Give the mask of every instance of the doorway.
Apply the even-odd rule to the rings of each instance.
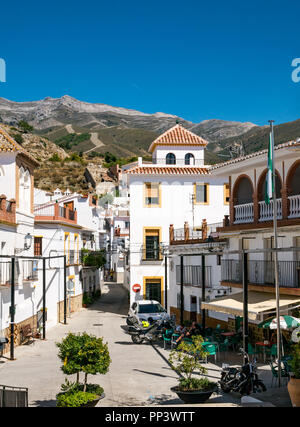
[[[149,278],[144,278],[144,299],[157,301],[161,304],[163,304],[162,298],[163,300],[162,293],[163,289],[162,288],[162,278],[160,277],[147,277]]]

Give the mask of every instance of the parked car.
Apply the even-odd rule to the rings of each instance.
[[[127,324],[131,325],[136,318],[139,322],[145,321],[150,323],[157,320],[170,320],[170,317],[167,312],[159,302],[154,300],[142,300],[133,302],[130,308],[128,313]]]

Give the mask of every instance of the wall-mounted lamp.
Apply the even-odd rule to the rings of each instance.
[[[31,248],[32,242],[32,235],[31,237],[30,233],[27,233],[24,240],[24,250],[29,250]]]

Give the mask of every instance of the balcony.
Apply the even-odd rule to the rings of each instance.
[[[51,204],[45,205],[39,205],[35,206],[34,211],[35,217],[35,221],[56,221],[65,222],[73,224],[77,224],[77,212],[75,209],[74,211],[66,207],[61,206],[57,203],[50,205]]]
[[[146,261],[153,262],[162,261],[163,257],[162,256],[161,248],[153,245],[142,245],[141,249],[142,253],[142,261]]]
[[[209,236],[216,238],[218,238],[218,234],[217,229],[223,226],[223,223],[216,223],[208,224],[204,218],[201,225],[192,227],[189,226],[188,222],[185,221],[184,228],[174,229],[173,225],[170,225],[169,231],[170,237],[170,245],[183,244],[200,243],[204,243]]]
[[[202,287],[203,282],[202,277],[202,266],[192,266],[183,266],[183,285],[185,286]],[[205,266],[205,288],[212,288],[211,272],[212,266]],[[179,285],[181,284],[181,269],[180,265],[176,265],[176,284]]]
[[[254,260],[248,260],[248,280],[249,284],[261,286],[269,286],[274,287],[275,283],[275,268],[274,261]],[[300,289],[300,261],[279,261],[278,266],[279,286],[282,288],[293,288]],[[241,260],[222,260],[221,267],[221,280],[223,283],[238,284],[242,284],[243,280],[243,266]]]
[[[129,228],[124,228],[116,227],[114,230],[114,236],[117,237],[122,237],[129,236]]]
[[[0,221],[7,222],[13,224],[17,223],[16,222],[16,203],[15,199],[7,200],[7,196],[2,194],[0,197]]]

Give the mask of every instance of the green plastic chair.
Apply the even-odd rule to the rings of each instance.
[[[266,348],[265,351],[266,355],[270,358],[271,362],[274,358],[274,361],[277,357],[277,346],[278,345],[274,344],[270,347],[272,348]]]
[[[206,364],[208,361],[208,357],[213,355],[215,359],[215,364],[217,361],[217,350],[216,345],[212,344],[209,344],[205,346],[205,350],[209,353],[206,357]]]
[[[257,355],[257,352],[251,344],[252,343],[248,343],[248,355],[255,356]]]
[[[176,343],[177,345],[176,340],[182,335],[178,333],[173,333],[171,337],[171,349],[173,349],[176,345]]]
[[[222,344],[221,342],[219,345],[219,352],[225,353],[225,358],[228,351],[229,345],[230,345],[229,340],[227,337]]]
[[[165,350],[167,348],[167,344],[169,344],[171,346],[173,331],[174,330],[170,329],[168,331],[167,329],[163,335],[164,347]]]
[[[278,379],[278,365],[274,364],[271,360],[270,364],[272,375],[272,380],[271,387],[273,387],[274,379],[275,381],[275,386],[276,386]],[[286,383],[287,384],[289,377],[289,373],[285,367],[285,365],[284,364],[284,368],[281,369],[281,378],[284,378]]]

